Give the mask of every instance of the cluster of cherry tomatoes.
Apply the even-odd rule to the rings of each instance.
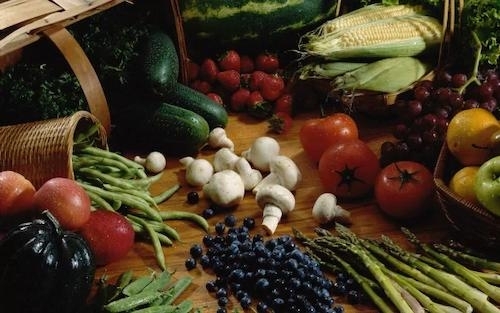
[[[228,50],[216,57],[207,57],[198,62],[190,61],[188,65],[188,83],[191,88],[204,94],[216,102],[224,106],[231,112],[245,112],[258,119],[269,119],[271,130],[280,133],[285,132],[291,127],[292,117],[293,95],[288,91],[278,56],[274,53],[262,52],[254,56],[239,53],[235,50]]]

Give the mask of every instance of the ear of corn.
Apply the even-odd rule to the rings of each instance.
[[[380,3],[376,3],[361,8],[332,19],[322,24],[312,32],[318,35],[324,35],[352,27],[376,21],[382,19],[423,13],[423,8],[419,6],[405,4],[397,5],[385,5]]]
[[[366,62],[349,62],[336,61],[332,62],[314,63],[307,64],[300,68],[299,73],[299,79],[305,80],[310,78],[323,79],[331,79],[337,76],[354,70],[358,68],[367,64]]]
[[[425,63],[418,59],[413,57],[397,57],[393,58],[386,58],[373,62],[340,76],[333,80],[332,84],[333,90],[345,90],[349,91],[360,90],[365,90],[390,93],[399,91],[409,86],[424,76],[431,68],[429,64]]]
[[[432,17],[423,15],[417,14],[383,19],[363,24],[339,31],[321,36],[316,36],[310,37],[308,42],[299,44],[299,48],[307,54],[332,60],[337,60],[347,58],[372,57],[384,58],[388,57],[411,56],[417,55],[432,47],[438,46],[442,39],[442,25],[438,20]]]

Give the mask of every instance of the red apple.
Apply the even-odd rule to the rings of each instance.
[[[33,209],[34,205],[34,195],[36,190],[32,183],[21,174],[16,172],[6,170],[8,171],[0,171],[0,216],[13,216],[27,213]]]

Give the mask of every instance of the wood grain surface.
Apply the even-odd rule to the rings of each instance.
[[[301,148],[298,136],[299,129],[306,119],[319,116],[313,112],[295,117],[293,128],[289,133],[281,135],[267,133],[267,122],[257,121],[242,114],[231,116],[226,130],[229,136],[235,143],[235,152],[239,154],[250,146],[257,137],[267,135],[277,139],[281,147],[281,154],[291,157],[302,171],[303,181],[295,193],[296,199],[296,209],[283,219],[277,229],[275,235],[292,234],[291,229],[294,227],[307,234],[313,235],[313,229],[318,226],[311,216],[312,205],[318,195],[324,192],[320,184],[315,164],[309,161]],[[175,242],[173,246],[164,248],[168,269],[176,272],[174,277],[189,275],[194,279],[192,285],[183,296],[192,299],[201,312],[215,312],[217,308],[217,300],[205,290],[205,283],[216,277],[203,271],[199,265],[195,270],[187,271],[183,263],[189,255],[189,248],[195,243],[201,243],[204,232],[189,222],[185,221],[171,221],[170,225],[177,229],[181,236],[181,242]],[[403,225],[399,222],[392,220],[382,214],[373,199],[369,198],[363,200],[339,203],[345,208],[351,211],[353,222],[351,228],[357,235],[369,238],[374,238],[384,234],[403,245],[408,246],[399,229]],[[192,205],[186,202],[187,193],[194,190],[185,183],[184,172],[177,159],[169,158],[167,164],[167,168],[161,180],[152,187],[151,192],[155,194],[177,183],[183,186],[171,199],[161,205],[161,210],[184,210],[200,213],[210,204],[202,198],[198,204]],[[132,250],[124,260],[97,269],[96,277],[106,274],[112,280],[122,272],[130,269],[137,273],[145,273],[152,269],[158,270],[151,245],[147,242],[137,242]],[[452,234],[449,224],[436,204],[429,203],[431,213],[407,225],[423,241],[432,241],[446,239]],[[370,147],[378,154],[381,142],[391,138],[390,131],[392,124],[391,120],[381,120],[360,115],[353,115],[359,126],[361,138],[369,143]],[[261,220],[261,211],[256,204],[252,194],[248,193],[241,204],[229,211],[237,216],[239,221],[248,216],[254,217],[258,225]],[[336,299],[337,303],[343,303],[346,312],[377,312],[374,307],[364,305],[352,306],[347,304],[344,299]],[[198,156],[211,160],[215,151],[204,148]],[[218,215],[208,220],[212,228],[215,223],[223,220],[224,215]],[[229,306],[228,312],[233,312],[233,307],[243,311],[234,299],[230,299],[234,306]]]

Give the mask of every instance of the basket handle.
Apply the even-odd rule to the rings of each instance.
[[[185,35],[183,27],[183,22],[178,0],[170,0],[170,4],[174,21],[174,24],[176,33],[178,48],[180,68],[180,79],[182,83],[187,84],[188,82],[188,68],[187,64],[189,60],[187,49],[187,43],[186,45]]]
[[[77,78],[80,83],[82,89],[87,100],[90,111],[100,122],[108,135],[110,133],[111,127],[110,114],[104,92],[96,73],[87,56],[77,41],[66,28],[62,27],[46,29],[44,33],[55,45],[60,51],[72,69]]]

